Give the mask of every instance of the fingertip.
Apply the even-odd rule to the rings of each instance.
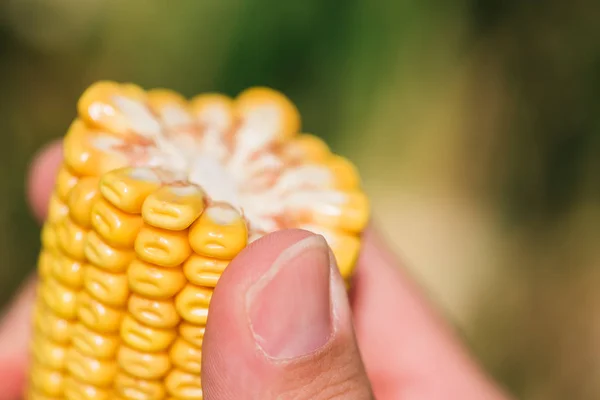
[[[27,181],[27,197],[35,217],[41,222],[46,216],[49,200],[52,192],[56,177],[62,158],[62,146],[61,141],[54,141],[44,147],[35,155],[31,164]]]
[[[268,235],[251,244],[233,260],[222,275],[211,299],[208,321],[202,349],[202,383],[206,399],[270,398],[279,393],[296,398],[314,398],[314,394],[337,390],[343,386],[348,399],[365,398],[370,389],[354,336],[344,283],[339,274],[334,276],[329,272],[336,266],[323,238],[310,232],[301,230],[283,230]]]

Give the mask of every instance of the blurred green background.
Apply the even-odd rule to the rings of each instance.
[[[459,330],[468,346],[494,377],[522,399],[600,399],[600,252],[598,244],[600,233],[600,3],[596,0],[530,2],[514,0],[371,0],[367,1],[195,0],[0,0],[0,116],[3,144],[0,148],[0,300],[4,305],[24,277],[33,269],[39,246],[39,226],[31,219],[24,197],[24,180],[30,159],[41,145],[64,134],[74,115],[77,98],[88,85],[99,78],[134,82],[146,87],[169,87],[190,96],[203,91],[220,91],[232,95],[251,85],[268,85],[287,93],[301,109],[306,130],[324,137],[336,151],[352,158],[360,167],[379,222],[412,273]]]

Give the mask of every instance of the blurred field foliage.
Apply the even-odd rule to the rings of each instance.
[[[63,135],[74,115],[77,98],[91,82],[101,79],[135,82],[145,87],[169,87],[190,96],[203,91],[218,91],[233,95],[250,85],[268,85],[287,93],[302,110],[305,129],[326,138],[335,150],[354,159],[360,167],[379,223],[411,271],[458,330],[485,367],[520,399],[595,399],[600,397],[600,249],[600,182],[600,3],[596,0],[528,2],[513,0],[371,0],[367,1],[195,0],[0,0],[0,118],[2,122],[0,222],[0,300],[4,305],[23,278],[33,269],[39,246],[39,226],[31,219],[24,197],[24,180],[29,161],[41,145]]]

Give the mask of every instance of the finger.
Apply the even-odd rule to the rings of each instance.
[[[35,297],[35,279],[30,279],[9,307],[3,316],[0,325],[0,400],[13,400],[19,398],[25,385],[27,365],[28,360],[27,351],[30,335],[32,310]]]
[[[209,318],[203,346],[203,358],[202,383],[206,400],[294,398],[298,400],[342,398],[352,400],[373,399],[355,340],[351,318],[351,313],[344,284],[327,244],[322,237],[300,230],[288,230],[274,233],[255,242],[240,254],[229,266],[221,278],[211,300]]]
[[[434,310],[418,287],[400,267],[396,259],[387,248],[382,239],[371,229],[365,234],[363,251],[358,265],[352,299],[358,341],[376,398],[431,399],[445,398],[480,399],[503,399],[507,397],[498,390],[474,363],[448,326]]]
[[[47,212],[49,200],[54,186],[55,180],[62,158],[62,142],[56,141],[43,148],[34,158],[29,172],[27,188],[28,201],[36,218],[40,221],[44,220]]]

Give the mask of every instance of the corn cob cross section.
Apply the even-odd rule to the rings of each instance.
[[[212,292],[228,263],[249,243],[272,231],[288,228],[302,228],[325,236],[345,278],[350,279],[360,246],[360,235],[369,218],[368,200],[361,189],[358,175],[352,163],[331,153],[327,145],[315,136],[301,133],[298,109],[282,94],[267,88],[251,88],[233,99],[217,94],[203,94],[189,101],[168,90],[145,91],[135,85],[101,81],[88,88],[78,102],[78,115],[64,139],[64,162],[59,173],[42,233],[42,247],[38,267],[40,279],[34,317],[34,334],[31,345],[32,363],[27,395],[29,399],[110,400],[202,399],[201,374],[202,343]]]

